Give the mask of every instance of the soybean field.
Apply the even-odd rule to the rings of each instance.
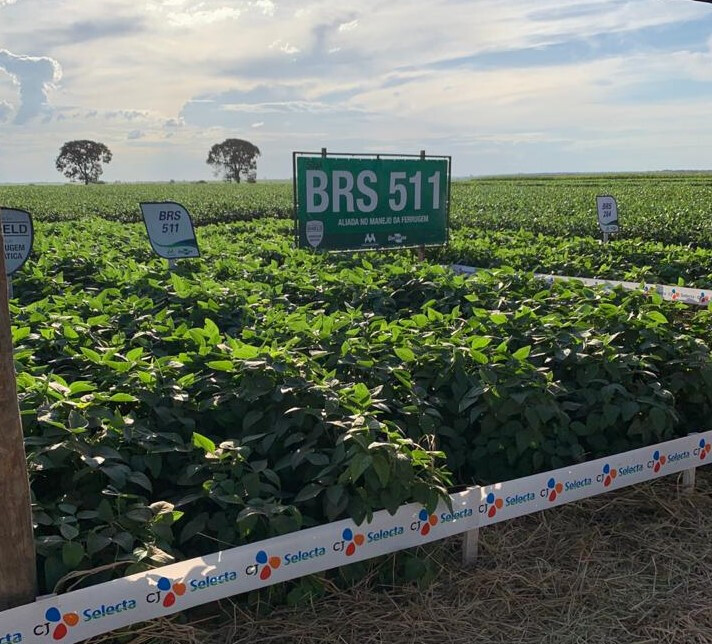
[[[413,251],[327,255],[293,248],[292,184],[154,184],[74,186],[0,186],[0,204],[32,211],[38,232],[32,257],[14,278],[15,298],[11,304],[19,394],[32,487],[41,585],[48,593],[70,572],[102,568],[90,580],[94,582],[347,517],[362,521],[375,512],[415,500],[431,508],[452,489],[532,474],[712,428],[711,311],[634,292],[605,292],[574,281],[546,285],[532,271],[712,287],[712,177],[701,175],[648,176],[542,177],[457,181],[452,186],[451,243],[418,261]],[[140,216],[139,200],[180,202],[194,215],[202,258],[182,261],[172,273],[151,251]],[[598,240],[595,195],[612,193],[618,200],[623,233],[605,246]],[[301,580],[283,591],[294,601],[313,592],[316,581]],[[446,265],[459,262],[489,269],[470,277],[455,275]],[[417,578],[424,570],[405,563],[401,574]],[[353,566],[332,573],[343,582],[355,574]]]

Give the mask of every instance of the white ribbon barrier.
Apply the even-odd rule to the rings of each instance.
[[[419,545],[619,488],[712,463],[712,435],[711,431],[561,469],[484,487],[474,487],[451,496],[452,510],[443,503],[431,515],[416,503],[403,506],[393,516],[384,511],[375,512],[372,522],[358,526],[351,520],[339,521],[175,564],[57,596],[41,599],[34,603],[0,613],[0,644],[58,641],[68,644],[134,624],[263,587]]]
[[[712,298],[712,289],[698,289],[685,287],[642,283],[581,277],[534,273],[534,277],[544,280],[548,282],[577,280],[589,286],[603,286],[609,289],[621,287],[627,290],[641,290],[647,294],[658,293],[664,300],[675,301],[701,306],[707,306]],[[449,267],[457,273],[470,274],[488,269],[455,264]]]

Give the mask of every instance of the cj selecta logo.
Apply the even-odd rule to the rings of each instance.
[[[74,627],[79,623],[80,619],[79,614],[72,612],[62,614],[59,609],[52,607],[45,612],[45,622],[34,627],[33,631],[36,636],[47,636],[51,634],[52,638],[57,641],[62,640],[68,633],[70,628]]]
[[[264,581],[271,577],[273,570],[277,570],[281,564],[281,558],[276,556],[270,556],[264,551],[260,551],[255,555],[256,563],[248,566],[245,571],[247,575],[252,576],[259,575],[260,579]]]
[[[563,492],[567,492],[591,486],[593,481],[590,477],[584,477],[579,479],[569,480],[562,483],[553,477],[548,480],[545,488],[540,491],[540,496],[549,500],[549,502],[554,502]]]
[[[248,576],[258,576],[261,580],[265,581],[271,577],[273,571],[278,570],[283,563],[286,566],[298,564],[326,555],[326,548],[320,546],[316,546],[309,550],[300,550],[296,552],[283,555],[283,557],[271,556],[265,551],[261,550],[256,554],[255,563],[247,567],[245,571]]]
[[[71,612],[62,614],[60,610],[54,607],[48,609],[45,613],[45,622],[34,627],[33,631],[36,636],[51,636],[53,640],[60,641],[65,638],[72,628],[80,622],[80,615],[75,612]],[[81,621],[88,622],[105,618],[123,612],[133,610],[137,607],[137,602],[132,599],[125,599],[113,604],[104,604],[91,608],[87,608],[81,611]]]
[[[502,509],[504,505],[504,502],[502,498],[498,497],[491,491],[486,497],[484,503],[479,506],[479,511],[481,514],[485,514],[490,518],[495,518],[497,511]]]
[[[347,556],[353,556],[359,547],[363,546],[365,542],[365,535],[360,533],[355,533],[351,528],[345,528],[342,533],[342,539],[334,543],[332,547],[335,552],[342,552]]]
[[[562,483],[557,481],[553,478],[550,478],[547,482],[547,486],[540,491],[540,496],[547,498],[550,502],[554,502],[557,498],[563,491],[564,487]]]
[[[661,469],[667,462],[667,458],[665,455],[661,454],[659,450],[656,450],[652,456],[652,460],[648,461],[647,465],[648,469],[653,469],[654,473],[658,473]]]
[[[146,601],[151,604],[160,603],[166,608],[171,607],[176,603],[178,597],[181,597],[185,594],[187,589],[185,584],[180,582],[173,582],[165,577],[161,577],[157,583],[157,590],[146,595]]]
[[[648,469],[652,469],[657,474],[666,464],[673,463],[690,459],[692,455],[690,451],[683,451],[673,452],[666,455],[661,453],[658,449],[652,454],[652,460],[648,461],[647,466]],[[697,452],[699,447],[692,451]]]
[[[188,591],[191,593],[204,590],[237,580],[238,576],[237,572],[233,571],[217,572],[219,571],[213,571],[206,573],[203,577],[190,579],[187,584],[182,582],[176,582],[164,577],[160,578],[157,583],[157,590],[146,595],[146,601],[151,604],[161,603],[164,607],[169,608],[176,604],[179,598],[184,596]]]
[[[707,443],[705,439],[700,439],[698,446],[693,450],[693,454],[701,460],[705,460],[712,450],[712,444]]]
[[[503,498],[497,495],[493,492],[489,492],[485,498],[485,502],[479,506],[479,513],[484,514],[489,518],[494,518],[501,509],[530,503],[536,499],[536,495],[532,492],[518,493],[510,494]]]
[[[625,465],[615,468],[611,467],[610,464],[605,464],[602,468],[601,473],[597,475],[596,480],[599,483],[603,483],[604,488],[613,485],[614,481],[640,473],[644,471],[644,466],[640,463],[634,463],[636,464]]]
[[[610,468],[612,467],[608,464],[604,464],[602,471],[596,478],[597,482],[602,482],[605,488],[606,487],[610,486],[616,478],[619,472],[614,468]]]
[[[410,527],[411,531],[418,531],[423,536],[427,536],[430,532],[432,527],[435,527],[438,523],[438,518],[435,514],[431,514],[425,509],[421,509],[418,515],[418,519],[416,521],[412,522]]]

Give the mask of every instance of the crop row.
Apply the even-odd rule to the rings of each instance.
[[[686,177],[633,176],[627,177],[600,177],[524,178],[481,180],[453,184],[453,225],[491,231],[522,230],[560,237],[590,236],[599,238],[595,200],[596,195],[609,194],[617,198],[622,231],[618,237],[678,244],[693,244],[712,247],[712,222],[709,217],[712,207],[712,184],[708,175],[693,175]]]
[[[128,568],[103,572],[103,578],[348,516],[361,520],[374,510],[414,500],[430,506],[451,486],[508,479],[645,445],[709,426],[712,418],[712,361],[710,357],[710,312],[625,292],[605,293],[576,284],[545,285],[529,276],[500,271],[463,278],[434,263],[417,263],[410,254],[321,255],[293,249],[286,222],[246,222],[206,226],[199,230],[203,259],[182,261],[174,274],[150,254],[143,228],[95,219],[38,226],[38,257],[17,275],[13,333],[44,586],[47,591],[68,571],[123,561]]]
[[[625,238],[606,243],[591,237],[561,237],[525,231],[484,231],[471,227],[464,227],[452,232],[449,246],[431,253],[432,259],[447,263],[462,264],[484,268],[511,267],[518,271],[528,271],[580,277],[588,277],[640,282],[647,282],[704,288],[712,288],[712,249]]]
[[[606,244],[591,237],[558,237],[521,231],[485,231],[472,227],[462,227],[451,232],[449,245],[441,249],[427,249],[429,261],[470,265],[482,268],[512,268],[516,270],[584,277],[639,281],[704,288],[712,288],[712,249],[633,239],[614,240]],[[31,281],[42,291],[52,290],[61,291],[65,282],[46,283],[45,272],[61,273],[65,281],[85,280],[103,264],[102,256],[110,249],[121,250],[123,257],[147,263],[153,256],[144,231],[128,237],[119,226],[104,226],[101,219],[93,218],[84,221],[82,229],[93,231],[84,238],[73,242],[75,252],[58,255],[52,248],[52,241],[39,231],[32,257],[23,270],[25,286]],[[249,232],[256,245],[261,243],[263,254],[269,248],[278,260],[293,247],[293,228],[291,220],[268,218],[245,223],[242,229]],[[198,229],[198,239],[201,244],[205,233],[223,230],[225,235],[231,234],[229,225],[219,224],[212,227]],[[25,289],[27,297],[34,297],[34,289],[29,295]],[[53,262],[52,267],[46,265],[47,261]],[[211,254],[211,247],[203,249]]]
[[[220,222],[238,221],[266,217],[287,218],[293,215],[291,184],[284,182],[268,182],[256,184],[214,183],[173,183],[66,185],[19,185],[0,186],[0,205],[29,210],[37,220],[49,222],[79,219],[89,217],[103,217],[111,221],[136,222],[141,221],[140,202],[177,201],[187,208],[198,225]]]
[[[488,232],[522,230],[559,237],[591,236],[599,237],[594,198],[599,194],[613,194],[618,200],[623,238],[712,247],[712,183],[707,175],[679,175],[625,176],[603,177],[547,177],[454,181],[452,189],[452,224],[454,228],[469,228]],[[148,184],[0,186],[0,205],[29,209],[38,220],[55,221],[96,215],[117,221],[140,221],[139,201],[179,201],[190,211],[199,225],[267,217],[288,218],[292,216],[292,182],[268,182],[255,184],[205,183]]]

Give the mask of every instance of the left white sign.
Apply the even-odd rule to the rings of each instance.
[[[23,210],[0,208],[0,223],[2,227],[2,234],[4,241],[4,247],[6,274],[10,277],[23,266],[31,253],[34,237],[34,229],[30,213]]]
[[[191,217],[186,209],[180,204],[173,202],[157,202],[153,203],[141,203],[140,205],[150,242],[153,249],[159,256],[170,260],[181,258],[199,257],[200,255]]]

